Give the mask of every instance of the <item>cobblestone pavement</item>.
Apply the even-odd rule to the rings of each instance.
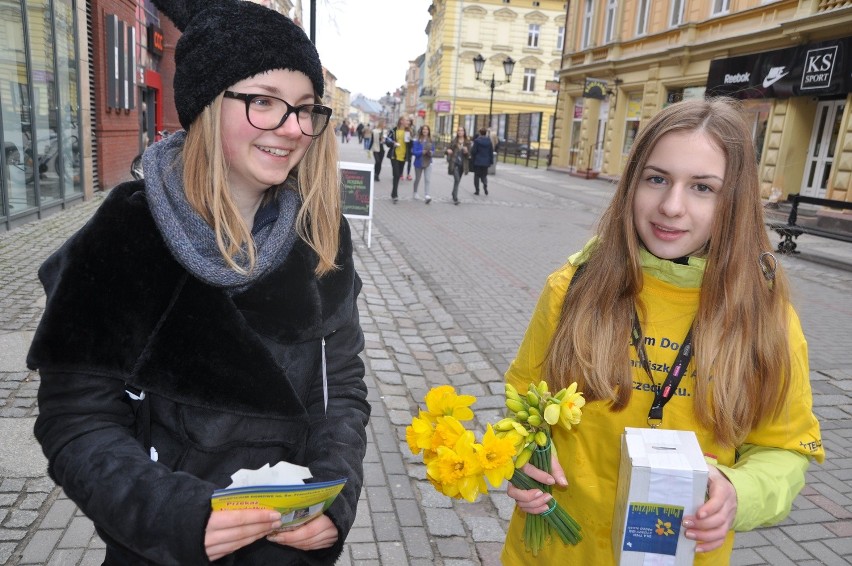
[[[545,276],[584,242],[613,189],[605,182],[580,180],[557,173],[498,164],[498,175],[489,179],[489,197],[472,196],[472,175],[462,180],[462,205],[453,207],[449,199],[451,181],[438,160],[432,174],[431,205],[411,199],[412,181],[401,181],[399,204],[390,203],[390,168],[387,162],[376,190],[371,247],[366,246],[366,221],[353,220],[357,267],[365,283],[359,304],[367,342],[364,354],[373,416],[369,425],[364,492],[340,565],[496,565],[513,504],[500,489],[472,504],[438,496],[425,479],[424,467],[405,447],[404,430],[429,387],[446,383],[475,396],[479,429],[502,413],[502,376],[519,343]],[[100,194],[91,201],[0,236],[0,439],[0,564],[101,564],[104,550],[90,523],[45,475],[45,462],[31,434],[38,377],[24,367],[23,358],[45,301],[35,274],[42,260],[88,218],[103,198]],[[852,287],[852,249],[801,237],[801,256],[781,259],[793,279],[797,305],[809,341],[816,410],[823,425],[828,461],[811,467],[806,488],[797,499],[790,517],[779,526],[738,535],[733,565],[849,564],[852,556],[852,464],[850,459],[852,370],[852,308],[848,294]],[[354,142],[341,147],[342,160],[367,161]]]

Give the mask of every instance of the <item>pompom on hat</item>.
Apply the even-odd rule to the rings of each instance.
[[[248,0],[152,0],[158,9],[172,21],[182,34],[176,45],[174,88],[175,103],[181,125],[187,130],[198,115],[220,94],[238,81],[272,70],[285,69],[304,73],[312,82],[316,95],[320,97],[324,94],[323,70],[317,50],[301,28],[286,16]]]

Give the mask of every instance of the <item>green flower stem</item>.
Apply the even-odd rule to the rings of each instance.
[[[524,530],[524,539],[528,547],[535,556],[543,545],[544,540],[533,536],[533,530],[540,521],[529,521],[533,518],[543,519],[556,532],[564,544],[577,544],[582,538],[580,525],[552,498],[549,506],[552,511],[539,515],[527,515]],[[523,471],[516,469],[510,481],[514,485],[522,490],[541,489],[547,487],[532,479]],[[538,545],[530,544],[534,541],[541,541]]]

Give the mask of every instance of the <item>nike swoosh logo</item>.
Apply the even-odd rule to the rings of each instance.
[[[763,82],[763,86],[764,88],[768,88],[789,74],[789,71],[788,73],[780,74],[782,75],[772,78],[768,78],[770,77],[765,78]]]

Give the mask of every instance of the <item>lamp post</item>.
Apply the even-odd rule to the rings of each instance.
[[[399,117],[396,116],[397,108],[400,102],[399,98],[395,95],[392,95],[388,90],[384,98],[384,103],[389,110],[390,111],[390,115],[388,120],[388,124],[395,124],[395,120]]]
[[[512,58],[507,56],[503,61],[503,66],[506,77],[506,81],[497,81],[493,72],[490,79],[480,78],[486,59],[479,53],[473,60],[477,80],[489,86],[490,90],[490,96],[488,120],[488,127],[491,129],[493,102],[494,91],[496,87],[510,82],[515,62]]]

